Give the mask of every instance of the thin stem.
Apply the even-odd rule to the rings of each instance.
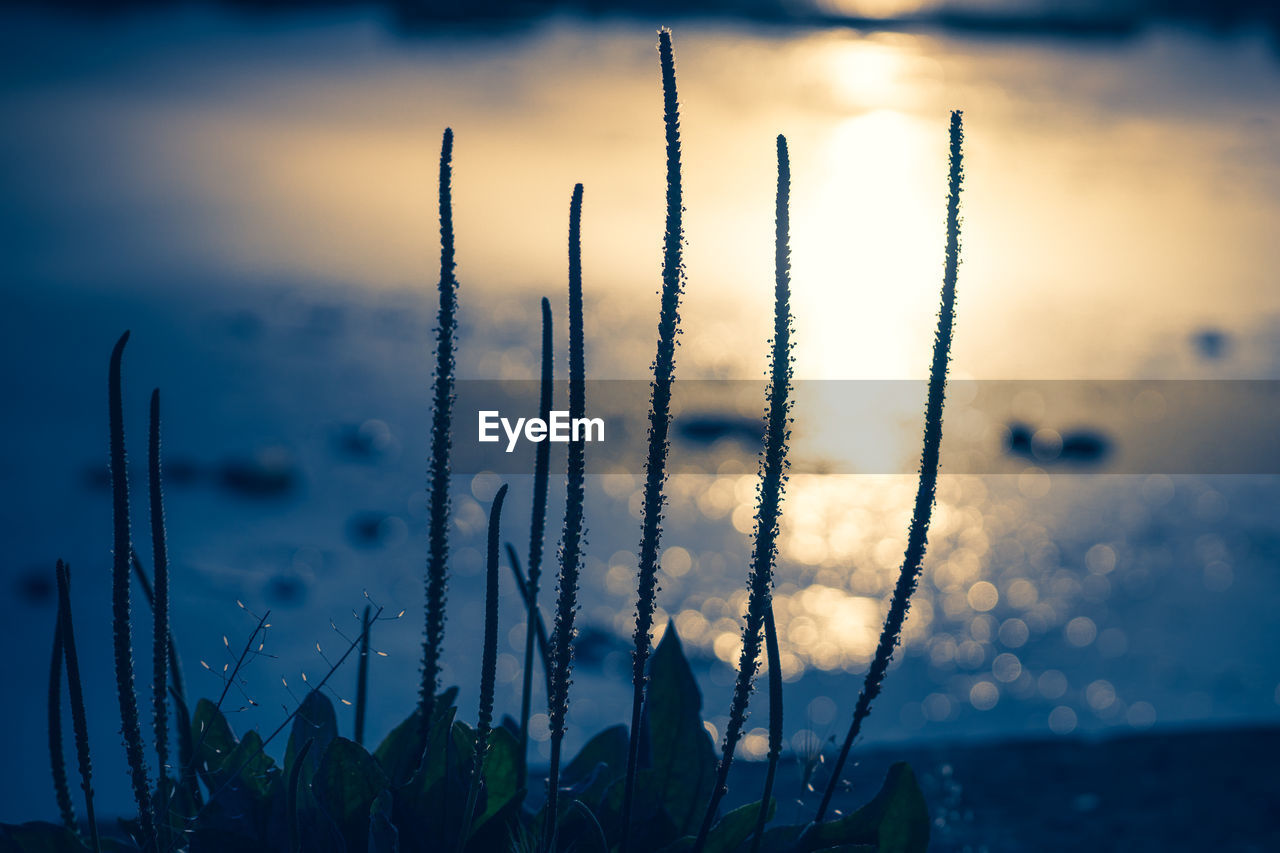
[[[703,850],[721,800],[727,791],[726,782],[745,720],[759,659],[761,633],[766,613],[770,610],[780,507],[785,488],[790,417],[791,345],[789,215],[790,171],[786,139],[780,134],[777,139],[778,176],[777,181],[775,257],[775,315],[765,443],[760,466],[760,483],[748,602],[739,666],[716,780],[694,848],[699,853]]]
[[[536,447],[533,498],[530,524],[529,569],[527,582],[520,585],[528,614],[526,630],[520,723],[520,762],[518,774],[518,789],[524,788],[527,782],[528,729],[532,703],[532,682],[534,645],[539,633],[545,634],[537,604],[544,547],[547,503],[549,488],[549,442],[539,442]],[[544,297],[541,301],[542,329],[542,348],[539,417],[545,422],[549,419],[553,395],[553,377],[554,348],[552,314],[549,300]],[[545,662],[545,637],[541,637],[542,653]],[[512,569],[519,570],[512,551]]]
[[[585,440],[574,435],[569,445],[566,484],[566,507],[561,546],[556,618],[552,641],[552,692],[549,698],[551,749],[544,843],[544,850],[549,853],[555,849],[558,818],[558,802],[561,750],[565,729],[572,664],[572,647],[577,606],[577,591],[584,534]],[[570,209],[569,257],[569,403],[571,420],[585,417],[585,355],[580,247],[580,234],[583,186],[579,183],[574,188]]]
[[[271,611],[266,611],[260,619],[251,633],[230,672],[224,679],[223,688],[215,705],[215,710],[220,711],[232,685],[236,682],[239,673],[249,656],[258,635],[266,626]],[[194,779],[196,774],[195,765],[195,757],[201,749],[206,739],[208,727],[200,732],[199,739],[193,744],[192,757],[189,762],[182,767],[182,780]]]
[[[301,702],[285,718],[260,744],[257,749],[250,753],[243,761],[228,777],[227,781],[218,789],[211,792],[209,799],[213,801],[239,778],[244,769],[265,752],[266,747],[286,728],[290,725],[297,716],[301,707]],[[311,692],[320,692],[348,658],[361,644],[366,632],[362,631],[360,635],[350,642],[346,650],[338,660],[334,662],[321,680],[313,687]],[[377,622],[384,610],[380,606],[374,613],[370,621],[370,625]]]
[[[488,529],[485,621],[481,670],[480,699],[470,780],[457,847],[458,853],[462,853],[468,839],[483,778],[483,767],[489,744],[493,716],[496,675],[499,592],[500,532],[501,512],[509,486],[503,484],[496,494],[490,512]]]
[[[370,619],[371,607],[367,603],[362,614],[362,638],[357,673],[357,686],[355,708],[354,739],[357,744],[363,745],[367,710],[368,676],[369,650],[371,627]]]
[[[112,602],[115,673],[124,740],[134,796],[139,812],[140,841],[144,849],[156,849],[156,836],[150,789],[143,747],[135,686],[130,607],[131,542],[121,380],[121,360],[129,335],[127,330],[117,342],[111,355],[109,369],[109,402],[110,468],[113,497],[113,590]]]
[[[158,814],[167,814],[166,787],[168,766],[167,669],[170,656],[169,591],[169,576],[161,475],[160,391],[154,389],[150,401],[148,461],[150,513],[155,579],[153,610],[153,718],[158,777],[155,798]],[[163,849],[168,846],[166,838],[159,838],[158,842]],[[163,818],[158,826],[162,831],[168,824]]]
[[[679,120],[674,58],[670,30],[659,30],[659,50],[663,92],[666,145],[666,221],[664,238],[663,283],[649,417],[648,451],[642,513],[642,532],[638,565],[636,624],[634,632],[632,712],[624,790],[620,851],[628,853],[631,817],[639,758],[641,718],[647,686],[646,666],[651,651],[653,620],[658,589],[656,577],[665,497],[666,465],[669,445],[670,407],[675,365],[676,338],[679,332],[679,305],[683,280],[682,249],[683,244]]]
[[[879,694],[889,663],[898,644],[912,595],[918,582],[927,545],[927,537],[935,496],[938,473],[947,372],[953,331],[956,282],[959,262],[960,234],[959,206],[963,175],[962,145],[963,141],[962,111],[952,111],[950,125],[949,190],[947,201],[947,241],[940,309],[932,356],[919,480],[903,563],[874,657],[855,706],[854,715],[815,816],[815,823],[824,819],[850,751],[875,698]]]
[[[64,656],[61,608],[55,616],[55,627],[50,664],[47,713],[48,721],[48,738],[52,775],[56,799],[63,825],[73,833],[77,833],[77,822],[69,788],[63,741],[61,707],[61,677]]]
[[[551,693],[551,651],[545,624],[540,608],[535,603],[531,603],[527,595],[529,585],[522,570],[517,553],[511,543],[506,543],[506,549],[512,573],[525,605],[528,618],[534,621],[535,627],[537,652],[543,668],[544,676],[544,687],[548,697]]]
[[[769,742],[768,767],[757,819],[755,834],[752,844],[752,853],[759,851],[768,817],[769,806],[772,796],[778,762],[781,754],[783,737],[783,718],[782,677],[778,644],[772,605],[771,601],[764,620],[766,656],[769,669]]]
[[[71,609],[69,567],[59,559],[56,568],[60,620],[63,640],[63,651],[66,667],[68,691],[72,715],[81,787],[84,794],[86,815],[90,836],[90,849],[95,853],[100,853],[101,847],[95,813],[92,783],[92,766],[88,736],[87,720]]]
[[[431,437],[431,456],[428,485],[429,499],[429,521],[423,666],[419,703],[421,743],[428,744],[439,684],[440,662],[444,638],[449,546],[451,424],[454,399],[457,294],[451,190],[453,131],[446,127],[443,136],[439,168],[440,271]]]
[[[171,624],[167,644],[169,659],[170,694],[178,698],[185,706],[186,702],[185,684]],[[148,607],[154,614],[155,602],[155,593],[150,579],[147,575],[135,549],[131,556],[133,571]]]
[[[178,767],[183,768],[193,767],[194,745],[189,725],[183,723],[184,718],[189,720],[183,672],[170,624],[166,646],[168,650],[169,692],[179,719],[176,726],[178,741]],[[149,607],[155,613],[155,592],[135,549],[131,556],[134,575]],[[193,776],[186,780],[189,795],[197,806],[202,802],[198,784]]]

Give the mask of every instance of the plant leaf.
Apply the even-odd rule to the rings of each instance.
[[[341,830],[336,821],[320,804],[313,786],[314,779],[328,748],[338,736],[336,717],[331,702],[321,693],[313,691],[305,697],[294,719],[285,753],[284,779],[292,779],[297,763],[297,796],[295,806],[301,848],[309,853],[325,853],[343,850]],[[303,754],[303,746],[311,740],[311,747]]]
[[[716,768],[714,745],[701,717],[702,697],[673,624],[669,623],[662,639],[650,660],[650,681],[645,712],[645,723],[650,734],[652,784],[657,786],[663,804],[679,835],[691,834],[697,829],[713,787]]]
[[[844,845],[863,845],[877,849],[881,853],[926,853],[928,846],[930,823],[926,803],[913,772],[906,762],[898,762],[891,766],[880,790],[872,800],[852,814],[837,820],[814,825],[778,827],[765,833],[761,849],[767,853],[810,853]]]
[[[272,759],[264,751],[261,736],[252,729],[239,741],[224,716],[214,703],[201,699],[192,723],[194,742],[199,745],[195,756],[197,769],[213,795],[224,799],[223,806],[233,811],[261,807],[267,798],[278,772]]]
[[[518,739],[505,728],[498,728],[491,731],[488,752],[485,757],[482,773],[484,784],[483,811],[478,811],[472,826],[472,833],[476,832],[506,807],[513,799],[522,794],[519,785],[520,750]]]
[[[87,849],[76,836],[64,826],[41,821],[34,821],[21,824],[0,824],[0,850],[8,853],[85,853]]]
[[[399,853],[399,841],[398,832],[392,821],[393,799],[389,791],[383,790],[371,806],[368,841],[368,853]]]
[[[419,768],[423,752],[423,745],[419,727],[420,711],[416,709],[413,713],[389,733],[375,750],[374,754],[393,785],[404,785]],[[448,713],[451,725],[458,688],[453,686],[439,694],[435,704],[437,721]]]
[[[386,775],[375,759],[358,744],[345,738],[337,737],[332,740],[325,752],[315,775],[312,787],[317,800],[335,822],[343,839],[347,853],[367,853],[371,829],[371,816],[375,803],[387,789],[388,781]]]
[[[299,752],[308,740],[312,740],[312,746],[304,760],[300,773],[300,788],[305,789],[310,787],[311,780],[329,745],[338,735],[336,716],[332,705],[328,698],[318,691],[312,691],[305,697],[295,716],[286,748],[284,763],[284,772],[287,779],[291,773],[293,766]]]
[[[436,796],[444,792],[446,774],[453,774],[454,787],[461,789],[461,773],[453,745],[454,707],[448,706],[437,716],[431,732],[431,741],[426,753],[426,761],[417,767],[422,757],[422,749],[414,750],[412,761],[416,768],[407,782],[393,788],[393,821],[401,835],[407,838],[434,838],[442,849],[448,849],[439,823],[448,812]],[[378,751],[402,742],[412,745],[417,739],[416,735],[405,730],[397,741],[394,732]],[[416,715],[396,730],[416,721]],[[396,762],[395,756],[387,755],[389,761]]]
[[[226,759],[236,748],[238,740],[224,716],[214,703],[206,699],[199,699],[192,721],[193,742],[197,746],[195,757],[197,770],[211,791],[219,789],[224,781],[216,778]]]
[[[726,813],[710,830],[703,853],[732,853],[748,839],[754,830],[760,806],[760,802],[750,802]],[[684,853],[694,848],[696,837],[688,834],[666,848],[660,853]],[[767,819],[771,819],[776,811],[776,800],[771,798]]]
[[[603,775],[603,780],[606,785],[622,777],[625,772],[628,755],[629,743],[627,727],[623,725],[617,725],[599,732],[588,741],[563,771],[562,780],[566,786],[573,786],[595,774],[599,765],[603,765],[608,769]]]

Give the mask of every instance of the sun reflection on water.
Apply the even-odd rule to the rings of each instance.
[[[902,637],[906,656],[923,658],[938,689],[915,706],[922,720],[952,719],[961,705],[983,712],[998,706],[1002,695],[1029,701],[1057,700],[1067,691],[1057,670],[1030,666],[1024,655],[1037,641],[1056,640],[1068,648],[1093,648],[1103,659],[1116,659],[1128,650],[1126,630],[1097,623],[1114,591],[1118,567],[1128,560],[1125,584],[1141,586],[1144,572],[1120,541],[1095,542],[1076,552],[1028,510],[1046,496],[1019,477],[944,476],[940,481],[929,553]],[[789,482],[780,537],[774,608],[784,682],[796,682],[806,671],[860,673],[868,667],[900,566],[915,488],[914,476],[796,475]],[[741,649],[741,625],[747,602],[745,545],[753,526],[757,483],[754,475],[734,474],[673,477],[671,515],[701,514],[704,524],[731,528],[740,541],[737,548],[700,550],[672,543],[662,556],[661,599],[686,645],[727,666],[735,666]],[[620,635],[630,631],[636,555],[622,550],[609,558],[604,585],[620,603],[611,620]],[[1110,681],[1079,686],[1084,704],[1102,719],[1127,712]],[[617,500],[633,503],[635,479],[616,478],[608,490]],[[1146,720],[1151,712],[1139,705],[1134,719]]]

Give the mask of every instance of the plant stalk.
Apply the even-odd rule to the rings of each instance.
[[[524,788],[527,782],[528,725],[531,713],[534,644],[540,628],[544,633],[537,605],[545,536],[546,514],[549,486],[550,442],[539,442],[535,452],[535,466],[530,531],[529,556],[527,584],[522,584],[527,612],[519,737],[520,743],[520,763],[518,775],[518,788]],[[552,314],[549,300],[544,297],[541,302],[542,336],[539,417],[545,422],[549,420],[553,397],[554,348]],[[517,568],[512,554],[512,568]]]
[[[642,534],[638,561],[636,626],[634,631],[632,710],[622,812],[620,851],[629,851],[631,817],[640,747],[640,729],[647,684],[646,665],[651,652],[653,621],[658,590],[656,576],[665,503],[666,464],[669,446],[670,409],[679,323],[679,304],[683,282],[682,250],[683,246],[681,167],[680,163],[679,106],[676,87],[674,57],[670,30],[660,29],[658,45],[662,78],[666,148],[666,206],[661,303],[649,418],[648,450],[642,512]]]
[[[161,475],[160,391],[155,388],[150,399],[148,453],[149,500],[155,581],[153,607],[153,721],[158,774],[155,797],[156,809],[160,818],[157,828],[162,835],[156,840],[161,850],[169,847],[166,835],[168,805],[166,801],[168,765],[167,669],[170,657],[169,574]]]
[[[501,513],[509,486],[503,484],[496,494],[490,511],[487,548],[486,595],[485,621],[481,670],[480,696],[472,766],[467,798],[457,845],[457,853],[463,853],[469,836],[480,789],[483,783],[483,765],[487,754],[492,726],[496,678],[499,593],[500,531]]]
[[[852,721],[834,765],[814,820],[816,824],[824,819],[850,751],[875,698],[879,694],[889,663],[898,644],[913,592],[917,586],[927,545],[927,536],[933,508],[939,467],[943,409],[953,329],[956,282],[959,262],[960,238],[959,207],[963,176],[962,144],[963,140],[962,111],[952,111],[950,120],[949,189],[947,200],[947,239],[941,302],[931,364],[919,480],[903,563],[873,659],[857,701]]]
[[[113,588],[112,602],[114,658],[117,692],[122,722],[122,729],[134,797],[139,813],[140,842],[143,849],[156,850],[156,833],[150,788],[144,754],[135,685],[130,606],[131,542],[121,380],[121,360],[129,335],[127,330],[117,342],[111,355],[109,370],[110,471],[113,496]]]
[[[726,782],[745,720],[759,660],[761,632],[771,601],[778,524],[786,479],[788,442],[790,425],[791,342],[789,216],[790,170],[786,139],[780,134],[777,139],[778,176],[777,181],[775,253],[775,316],[764,452],[761,457],[759,493],[747,612],[743,633],[743,645],[716,780],[693,850],[699,853],[704,849],[721,800],[727,791]]]
[[[70,702],[81,786],[85,799],[85,808],[90,837],[90,849],[95,853],[101,853],[101,846],[94,808],[94,793],[92,785],[92,767],[86,713],[71,608],[69,567],[59,559],[56,568],[56,575],[63,650],[67,676],[68,693]]]
[[[55,627],[50,664],[47,713],[50,760],[56,799],[63,825],[69,830],[78,834],[76,818],[69,787],[63,742],[61,706],[61,676],[64,658],[61,607],[55,617]]]
[[[439,303],[436,334],[436,360],[433,384],[433,404],[431,438],[431,457],[428,482],[429,502],[429,523],[422,681],[419,700],[421,741],[425,749],[430,740],[430,732],[439,685],[440,665],[444,636],[449,548],[448,536],[450,507],[449,483],[451,474],[451,433],[452,411],[455,398],[455,365],[458,283],[456,278],[451,190],[453,131],[446,127],[443,136],[439,167],[439,227],[441,250],[440,256]]]
[[[765,829],[783,742],[783,710],[781,665],[773,610],[771,601],[765,613],[764,625],[766,654],[769,670],[769,741],[768,766],[751,852],[759,853]]]
[[[357,685],[355,709],[354,740],[358,745],[363,745],[367,712],[369,649],[371,629],[370,617],[371,606],[366,604],[362,617],[362,638],[357,673]]]
[[[549,699],[551,750],[543,850],[552,853],[556,842],[561,752],[567,713],[577,606],[577,591],[584,535],[585,440],[579,439],[569,442],[566,484],[566,507],[560,551],[560,570],[557,595],[557,609],[552,641],[552,693]],[[578,183],[574,188],[570,209],[569,256],[569,404],[571,420],[585,417],[585,354],[580,239],[583,186]]]

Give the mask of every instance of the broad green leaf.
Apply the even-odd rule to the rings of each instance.
[[[377,747],[374,754],[394,785],[405,784],[419,768],[423,752],[423,745],[419,729],[420,712],[416,709],[409,717],[394,728]],[[458,687],[451,687],[436,697],[436,720],[449,714],[451,724]]]
[[[193,725],[195,752],[197,768],[213,795],[222,796],[231,794],[233,788],[238,793],[247,794],[257,802],[265,799],[277,774],[274,762],[263,750],[262,740],[256,731],[251,730],[239,741],[224,716],[213,703],[203,699],[198,703]]]
[[[766,832],[762,849],[768,853],[807,853],[841,846],[862,845],[874,848],[881,853],[925,853],[928,847],[930,825],[926,803],[911,769],[904,761],[892,765],[880,790],[872,800],[855,812],[840,819],[806,827],[794,826],[776,828]]]
[[[680,836],[697,832],[713,787],[717,761],[713,742],[703,723],[701,712],[702,700],[694,675],[686,659],[673,622],[669,624],[650,661],[650,678],[645,713],[651,760],[652,782],[661,793],[661,799]]]
[[[665,795],[660,778],[650,769],[637,772],[632,808],[632,825],[631,834],[632,848],[638,850],[656,850],[671,843],[682,834],[673,823],[665,806]],[[625,779],[618,779],[608,789],[596,815],[611,842],[615,843],[621,833],[621,814],[625,788]]]
[[[727,813],[710,830],[703,853],[732,853],[748,839],[754,831],[759,813],[760,802],[752,802],[741,806]],[[697,836],[687,835],[665,849],[661,853],[684,853],[693,849]],[[766,820],[771,820],[776,811],[776,800],[771,799],[768,814]]]
[[[307,788],[328,746],[337,736],[338,731],[336,718],[332,704],[322,693],[313,690],[305,697],[294,718],[285,752],[284,769],[285,777],[288,778],[299,751],[308,740],[312,741],[312,746],[303,763],[300,773],[301,787]]]
[[[368,841],[368,853],[399,853],[399,841],[398,832],[392,821],[393,800],[389,791],[383,790],[371,806]]]
[[[87,849],[72,832],[60,825],[38,821],[19,824],[0,824],[0,850],[4,853],[84,853]]]
[[[317,799],[336,824],[342,836],[347,853],[367,853],[371,826],[371,815],[375,802],[387,789],[388,779],[374,758],[355,742],[337,736],[325,751],[312,783],[312,787]]]
[[[219,777],[224,764],[238,744],[238,740],[225,717],[214,703],[206,699],[199,699],[192,722],[194,756],[197,770],[211,790],[218,790],[225,781],[225,777]]]
[[[520,761],[520,751],[517,739],[505,728],[491,730],[488,749],[482,769],[484,783],[483,798],[483,811],[478,811],[472,826],[472,832],[476,831],[505,808],[515,798],[519,795],[518,776]]]
[[[442,799],[444,792],[450,788],[461,788],[461,778],[451,778],[446,785],[446,776],[458,777],[457,757],[453,742],[453,717],[456,709],[448,706],[437,719],[431,730],[430,744],[426,752],[426,759],[406,783],[393,787],[393,820],[400,834],[406,838],[441,838],[439,826],[448,812]],[[416,766],[421,758],[421,749],[413,761]]]
[[[629,746],[629,737],[627,727],[623,725],[617,725],[599,732],[589,740],[562,772],[562,778],[565,785],[571,786],[586,779],[595,772],[600,765],[604,765],[608,770],[603,776],[603,780],[606,784],[623,777],[626,771]]]
[[[422,756],[422,744],[419,731],[420,712],[416,709],[411,715],[391,730],[374,751],[374,755],[390,779],[397,784],[402,784],[408,780],[417,768]]]
[[[826,846],[838,844],[876,844],[881,853],[922,853],[927,850],[930,825],[926,803],[911,769],[904,761],[892,765],[881,789],[869,803],[847,817],[816,827],[815,837]]]
[[[293,779],[294,765],[298,763],[297,782],[296,818],[302,849],[308,853],[326,853],[343,850],[341,830],[336,821],[320,803],[312,785],[327,749],[337,737],[337,723],[332,705],[326,696],[313,690],[302,702],[294,719],[285,753],[284,779]],[[299,760],[304,745],[309,742],[311,746]]]

